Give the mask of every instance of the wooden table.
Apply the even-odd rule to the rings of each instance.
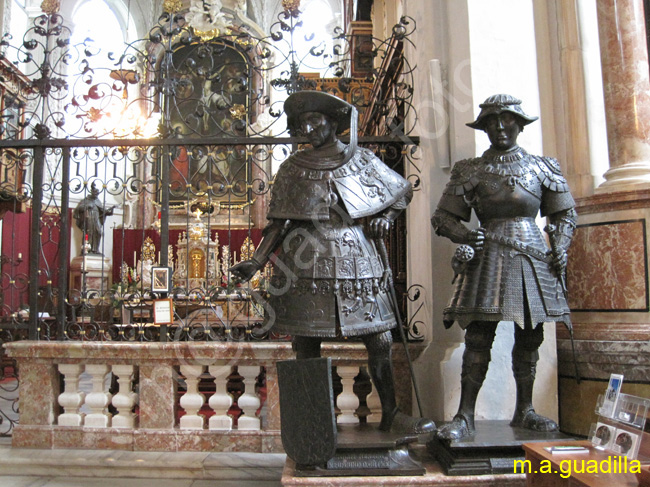
[[[545,442],[527,443],[523,445],[526,456],[526,460],[530,460],[530,472],[526,472],[527,487],[638,487],[638,482],[635,473],[586,473],[588,466],[596,461],[599,466],[601,461],[611,459],[611,471],[614,472],[614,464],[618,465],[617,471],[623,470],[619,466],[625,466],[625,458],[603,452],[592,447],[590,441],[578,441],[574,442],[560,441],[553,442]],[[568,444],[589,447],[590,451],[586,453],[573,453],[553,454],[547,451],[545,447]],[[568,477],[565,473],[569,470],[567,461],[571,462],[571,473]],[[540,470],[547,472],[550,468],[554,473],[540,473]],[[628,460],[627,465],[628,472],[632,469]],[[582,473],[575,472],[577,461],[577,467]],[[580,467],[585,464],[585,468]]]

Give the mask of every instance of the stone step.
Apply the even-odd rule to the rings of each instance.
[[[187,479],[206,480],[210,479],[252,481],[280,481],[286,457],[284,454],[237,453],[219,452],[212,453],[202,452],[142,452],[111,450],[49,450],[12,448],[5,438],[0,444],[0,476],[16,476],[89,477]]]

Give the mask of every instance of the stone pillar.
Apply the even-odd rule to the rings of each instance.
[[[598,193],[650,188],[650,80],[643,4],[642,0],[598,0],[598,20],[609,150],[610,168],[604,176],[606,180],[597,190]]]
[[[112,373],[117,377],[119,387],[118,392],[112,397],[112,405],[117,409],[117,413],[112,419],[112,428],[134,428],[136,423],[136,416],[133,410],[138,401],[138,394],[132,391],[132,385],[135,373],[135,366],[126,364],[112,365]]]
[[[85,393],[79,390],[79,377],[83,370],[82,364],[59,364],[59,372],[64,376],[64,391],[59,395],[58,400],[59,404],[63,407],[64,413],[60,414],[58,418],[57,424],[61,426],[80,426],[83,424],[84,416],[79,410],[83,403],[85,398]]]
[[[204,369],[204,365],[180,365],[180,371],[185,377],[186,387],[186,391],[180,399],[180,406],[185,410],[185,414],[180,419],[180,429],[196,429],[200,430],[204,429],[205,417],[199,413],[205,402],[205,397],[199,392],[198,388],[200,377]]]
[[[356,414],[357,409],[359,406],[359,399],[354,393],[353,389],[355,378],[359,373],[359,366],[337,366],[337,372],[341,379],[342,387],[342,391],[336,399],[336,403],[341,412],[337,419],[337,424],[356,424],[360,422]]]
[[[228,431],[232,430],[233,422],[232,418],[227,414],[233,402],[232,396],[228,393],[227,389],[228,377],[232,371],[230,365],[225,364],[221,365],[209,366],[209,373],[215,380],[215,393],[210,397],[209,402],[210,407],[215,411],[214,415],[209,418],[209,430],[219,430]]]
[[[237,370],[242,377],[244,385],[244,392],[239,398],[237,403],[243,413],[238,420],[238,430],[248,430],[259,431],[261,428],[261,422],[256,413],[261,404],[261,402],[255,390],[255,385],[256,379],[260,372],[260,366],[246,366],[240,365]]]

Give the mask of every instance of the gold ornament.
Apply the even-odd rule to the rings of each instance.
[[[291,11],[298,10],[300,6],[300,0],[282,0],[282,5],[285,11]]]
[[[88,119],[92,122],[97,122],[103,117],[103,113],[98,109],[94,107],[91,107],[88,112]]]
[[[194,34],[200,38],[202,42],[207,42],[219,36],[221,34],[220,33],[219,29],[213,29],[206,31],[204,31],[194,28]]]
[[[60,8],[60,0],[44,0],[41,5],[41,9],[44,13],[48,15],[52,15],[58,13]]]
[[[174,14],[178,12],[182,9],[182,1],[180,0],[164,0],[163,4],[163,8],[164,12],[171,14]]]
[[[240,255],[241,261],[252,259],[254,253],[256,249],[250,237],[247,236],[240,248]]]
[[[246,110],[244,105],[242,104],[234,104],[229,110],[230,114],[233,118],[237,120],[241,120],[245,118],[246,114]]]
[[[156,249],[154,244],[151,238],[147,237],[145,240],[141,249],[141,259],[144,261],[148,260],[155,263],[155,255]]]

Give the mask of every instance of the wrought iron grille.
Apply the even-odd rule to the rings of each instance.
[[[77,46],[70,43],[71,32],[56,10],[40,15],[18,44],[7,34],[1,42],[0,70],[3,100],[0,110],[0,211],[4,213],[2,232],[0,342],[19,339],[144,341],[285,339],[262,328],[263,311],[255,297],[263,294],[269,275],[263,271],[246,287],[236,287],[226,269],[250,255],[261,236],[274,173],[281,162],[306,140],[288,136],[281,107],[286,94],[305,89],[326,90],[356,105],[360,113],[360,145],[371,148],[388,165],[410,178],[416,190],[420,188],[416,137],[411,135],[417,117],[411,103],[413,91],[412,69],[403,53],[415,26],[413,19],[403,18],[386,41],[376,39],[369,33],[335,31],[331,46],[315,45],[300,59],[294,45],[301,32],[300,10],[290,7],[281,13],[268,36],[260,36],[237,12],[223,11],[210,30],[200,31],[167,1],[167,9],[145,39],[126,45],[122,52],[103,53],[88,40]],[[389,239],[392,267],[405,304],[422,296],[418,285],[406,290],[405,222],[401,219]],[[106,221],[97,255],[91,252],[94,229],[73,211],[85,200]],[[152,326],[152,300],[166,295],[174,300],[174,318],[168,325]],[[15,419],[16,400],[0,381],[0,402],[5,394],[10,407],[0,409],[8,433]],[[158,269],[169,267],[169,289],[161,292],[151,285]],[[410,339],[420,339],[417,302],[408,323]],[[16,371],[4,361],[0,377],[11,377]],[[110,214],[122,210],[120,218]]]

